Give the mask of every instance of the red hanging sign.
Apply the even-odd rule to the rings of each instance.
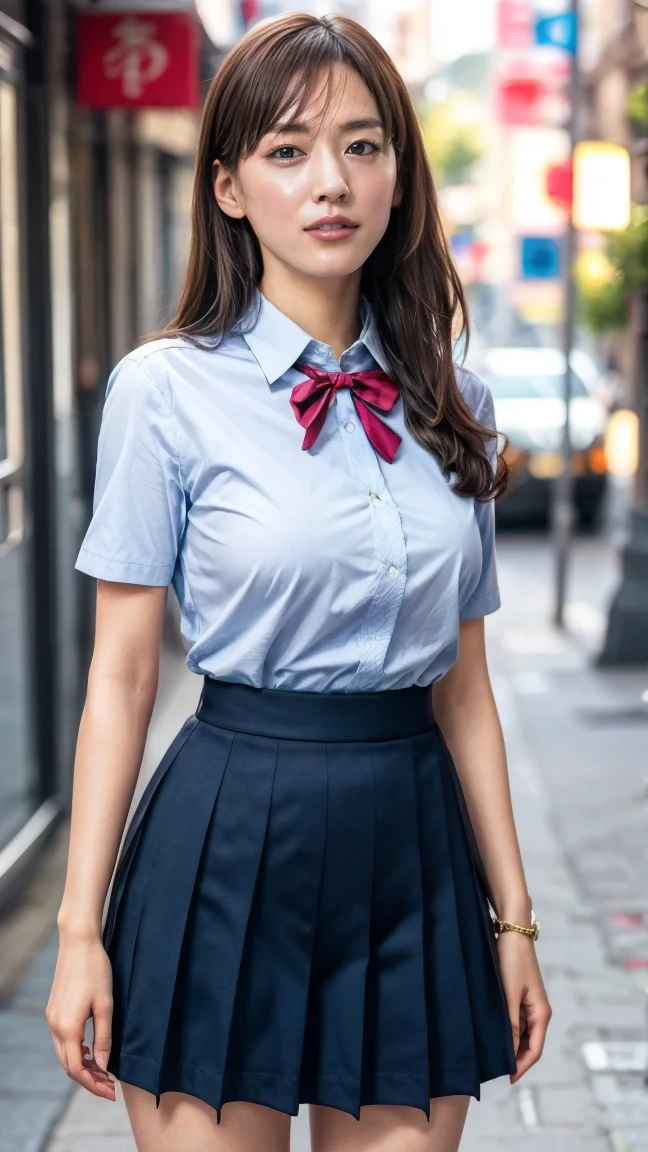
[[[560,208],[571,211],[573,203],[573,161],[570,157],[560,163],[550,165],[545,174],[545,182],[546,192],[550,200]]]
[[[569,65],[556,61],[543,65],[532,59],[517,59],[503,65],[495,79],[496,113],[500,123],[507,125],[533,125],[555,121],[557,105],[559,113],[565,102],[564,86],[569,74]]]
[[[500,48],[519,50],[528,48],[533,44],[532,11],[528,0],[499,0],[497,8],[497,43]]]
[[[498,111],[500,123],[507,125],[533,125],[538,123],[540,119],[540,105],[543,98],[547,93],[547,87],[540,78],[533,77],[520,77],[501,81],[498,90]]]
[[[123,11],[81,13],[78,22],[78,54],[77,99],[81,105],[96,108],[148,108],[153,107],[196,108],[200,105],[199,28],[194,15],[186,12]]]

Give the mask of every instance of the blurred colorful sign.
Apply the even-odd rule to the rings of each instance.
[[[548,165],[545,175],[545,188],[548,197],[556,206],[568,212],[571,211],[573,200],[573,159],[569,157],[562,162]]]
[[[507,167],[508,177],[508,217],[515,233],[522,236],[563,236],[567,219],[567,211],[560,207],[547,195],[546,180],[547,170],[552,166],[561,164],[569,158],[570,142],[568,133],[564,129],[539,126],[514,128],[509,132]]]
[[[562,320],[564,309],[564,286],[560,279],[527,279],[515,281],[510,287],[510,299],[520,319],[529,324],[556,324]]]
[[[134,108],[156,107],[197,108],[200,102],[199,56],[199,27],[193,14],[187,12],[116,11],[81,13],[78,22],[78,53],[77,100],[86,107],[103,108],[127,107]]]
[[[555,106],[565,104],[564,88],[569,76],[569,67],[566,58],[554,59],[543,63],[536,57],[526,57],[503,62],[495,79],[495,100],[498,120],[505,125],[536,125],[557,120]]]
[[[533,39],[532,14],[530,5],[527,0],[499,0],[497,11],[497,43],[500,48],[517,50],[525,49],[531,45]]]
[[[630,189],[631,169],[629,152],[623,146],[601,141],[584,141],[577,144],[574,153],[574,176],[573,223],[578,230],[593,231],[621,230],[630,222]]]
[[[540,116],[540,103],[548,93],[547,87],[540,78],[528,77],[520,77],[501,81],[498,91],[498,117],[501,123],[508,125],[532,125],[538,123]]]
[[[577,19],[575,13],[566,13],[558,15],[540,18],[536,20],[535,29],[535,41],[539,45],[561,48],[572,54],[576,53],[578,32]]]
[[[560,275],[560,243],[555,237],[521,237],[521,274],[524,279],[554,279]]]
[[[462,281],[466,284],[480,282],[484,277],[484,264],[489,252],[487,246],[481,242],[475,240],[471,234],[461,233],[455,233],[450,238],[450,247],[453,258]]]
[[[259,0],[241,0],[241,12],[243,20],[246,25],[259,18],[260,14],[260,5]]]

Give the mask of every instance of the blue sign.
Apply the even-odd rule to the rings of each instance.
[[[450,247],[453,258],[461,258],[467,255],[472,247],[474,240],[471,233],[454,233],[450,239]]]
[[[523,279],[554,279],[560,277],[560,243],[556,238],[548,237],[524,237],[521,241],[521,270]]]
[[[536,44],[561,48],[574,55],[577,49],[578,28],[576,13],[568,13],[560,15],[537,18],[535,26]]]

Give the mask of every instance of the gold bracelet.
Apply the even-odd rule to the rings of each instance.
[[[530,927],[526,927],[509,922],[496,918],[495,923],[499,931],[514,930],[530,936],[536,941],[539,935],[539,925],[535,921]]]

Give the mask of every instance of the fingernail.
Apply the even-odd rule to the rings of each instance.
[[[95,1054],[95,1060],[99,1068],[103,1071],[107,1071],[107,1067],[108,1057],[106,1053],[101,1053]]]

